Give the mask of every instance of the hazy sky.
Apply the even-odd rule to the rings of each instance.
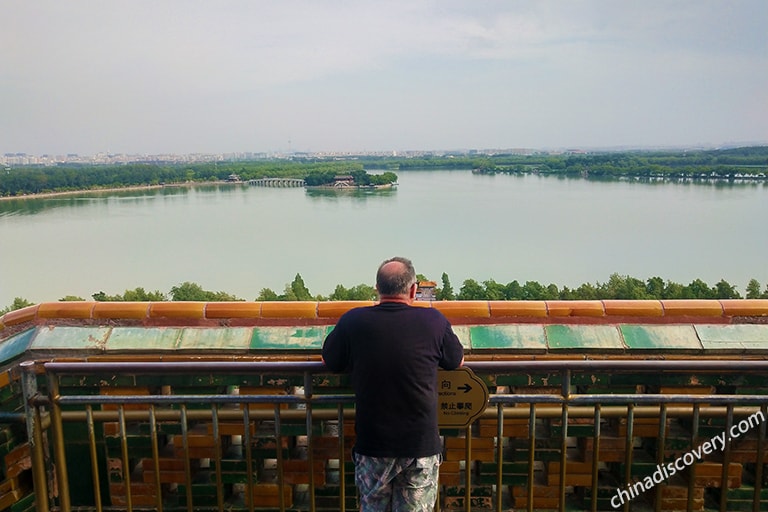
[[[317,151],[548,147],[663,146],[768,141],[768,0],[516,1],[441,0],[373,1],[282,0],[278,1],[110,0],[2,0],[0,39],[0,153],[180,153],[296,150]]]

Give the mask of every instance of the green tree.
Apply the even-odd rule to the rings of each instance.
[[[497,283],[494,279],[490,279],[483,282],[483,285],[485,289],[485,298],[488,300],[503,300],[505,297],[505,289],[504,285]]]
[[[584,283],[574,290],[572,300],[596,300],[600,298],[600,294],[598,290],[597,286],[590,283]]]
[[[746,289],[746,299],[757,299],[761,298],[760,284],[757,280],[753,278],[748,282]]]
[[[294,279],[289,286],[290,286],[290,292],[291,298],[287,300],[309,301],[313,300],[313,299],[300,274],[298,272]]]
[[[623,276],[616,273],[610,275],[609,280],[604,286],[601,292],[602,298],[609,299],[628,299],[639,300],[647,298],[647,292],[646,283],[637,279],[627,276]]]
[[[397,176],[395,173],[387,171],[382,174],[378,175],[370,175],[369,178],[370,184],[375,185],[387,185],[392,184],[397,182]]]
[[[475,279],[468,279],[463,282],[457,297],[458,300],[485,300],[485,291],[482,285],[480,285]]]
[[[171,287],[171,301],[199,301],[214,302],[237,301],[241,300],[235,296],[222,291],[214,292],[205,290],[197,283],[185,282],[177,286]]]
[[[276,301],[280,300],[278,294],[272,290],[268,288],[262,288],[259,293],[256,299],[258,301]]]
[[[686,295],[686,287],[679,283],[672,282],[668,280],[666,284],[663,299],[677,299],[688,298]]]
[[[0,315],[13,311],[27,307],[33,305],[33,303],[25,299],[20,297],[16,297],[11,305],[0,311]]]
[[[517,280],[514,280],[505,286],[504,295],[505,300],[521,300],[524,293],[522,287]]]
[[[546,296],[547,297],[545,288],[539,283],[535,281],[527,281],[522,288],[522,300],[546,300]]]
[[[697,299],[714,299],[716,294],[714,290],[708,286],[705,282],[700,279],[696,279],[684,288],[684,298]]]
[[[123,301],[136,302],[157,302],[166,301],[167,299],[165,294],[157,290],[150,292],[145,291],[141,286],[132,290],[126,290],[123,296]]]
[[[170,292],[172,301],[206,301],[209,299],[209,295],[199,284],[190,282],[185,282],[177,286],[172,287]]]
[[[555,300],[559,299],[560,295],[560,292],[558,288],[555,284],[549,284],[546,288],[546,296],[547,300]]]
[[[335,301],[350,300],[368,301],[377,299],[377,293],[374,287],[366,284],[361,284],[348,289],[346,289],[343,285],[339,284],[336,287],[333,293],[329,296],[329,300]]]
[[[437,290],[436,295],[437,300],[455,300],[455,294],[449,279],[447,273],[443,272],[441,276],[442,287]]]
[[[722,299],[740,299],[741,296],[734,286],[722,279],[714,285],[714,289],[716,296],[713,298]]]
[[[81,301],[85,300],[81,297],[72,295],[68,295],[59,299],[60,302],[72,302]]]
[[[663,299],[665,290],[665,285],[663,279],[659,277],[650,277],[646,282],[646,294],[649,299]]]

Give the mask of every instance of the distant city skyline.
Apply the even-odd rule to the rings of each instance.
[[[482,150],[486,148],[669,148],[764,144],[768,139],[768,3],[764,0],[655,0],[503,1],[441,0],[373,2],[235,0],[215,2],[117,0],[106,3],[44,0],[37,2],[8,2],[3,9],[5,22],[0,39],[0,154],[55,155],[146,155],[334,153]]]
[[[54,155],[45,154],[37,155],[9,152],[0,155],[0,165],[37,166],[55,165],[63,163],[92,164],[120,164],[136,162],[159,162],[177,164],[198,162],[231,161],[300,158],[326,158],[389,157],[416,158],[427,156],[466,155],[464,156],[514,154],[520,155],[635,151],[658,150],[678,151],[726,149],[753,146],[768,146],[768,141],[736,142],[717,145],[636,147],[636,146],[611,147],[559,148],[493,148],[433,150],[407,150],[357,151],[282,152],[278,151],[258,152],[243,151],[228,153],[149,154],[99,153],[88,155],[73,153]]]

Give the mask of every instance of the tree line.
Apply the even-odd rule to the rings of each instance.
[[[475,155],[451,155],[412,157],[351,157],[347,160],[309,158],[216,162],[189,164],[140,163],[116,165],[97,165],[65,164],[49,167],[35,166],[9,167],[0,172],[0,196],[15,196],[39,193],[195,182],[224,181],[233,173],[245,180],[272,177],[300,178],[318,185],[329,183],[335,175],[344,174],[365,175],[365,169],[384,169],[388,171],[416,169],[472,169],[487,173],[535,173],[586,177],[591,179],[630,177],[644,178],[741,179],[768,179],[768,145],[724,150],[696,151],[637,151],[552,154],[548,153]],[[372,180],[392,178],[377,178],[375,174]]]
[[[443,272],[436,294],[436,300],[598,300],[621,299],[649,300],[684,299],[768,299],[768,283],[763,291],[757,279],[751,279],[746,286],[746,293],[743,297],[735,286],[722,279],[712,286],[698,278],[686,285],[655,277],[644,280],[613,273],[605,283],[586,283],[574,288],[552,284],[545,285],[535,281],[520,282],[516,280],[506,284],[499,283],[492,279],[479,282],[473,279],[465,279],[457,292],[454,289],[447,274]],[[164,301],[190,301],[219,302],[247,300],[226,292],[206,290],[197,283],[185,282],[171,288],[170,292],[148,291],[140,287],[120,294],[110,295],[102,291],[92,294],[91,300],[116,302],[125,301],[151,302]],[[361,284],[347,288],[339,283],[330,295],[326,296],[312,294],[298,272],[292,281],[279,293],[269,288],[261,288],[255,301],[340,301],[349,300],[364,301],[375,300],[377,296],[375,288],[367,284]],[[23,298],[16,298],[11,305],[0,311],[0,315],[33,304]],[[76,296],[65,296],[59,301],[81,301],[86,299]],[[424,275],[418,275],[419,281],[429,281]]]
[[[226,181],[231,174],[236,174],[243,180],[278,177],[306,179],[311,176],[347,174],[357,171],[363,171],[362,163],[350,161],[298,161],[277,160],[253,162],[218,162],[182,165],[171,164],[81,165],[64,165],[53,167],[37,167],[29,166],[3,170],[0,174],[0,196],[15,196],[40,193],[156,185],[192,182],[207,182]]]

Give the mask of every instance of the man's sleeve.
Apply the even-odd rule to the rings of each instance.
[[[452,329],[450,323],[446,323],[445,334],[443,340],[443,344],[442,357],[439,366],[444,369],[450,370],[458,368],[461,364],[464,356],[463,352],[463,348],[458,338]]]
[[[349,349],[341,330],[338,325],[329,333],[324,342],[322,349],[322,357],[325,364],[331,371],[340,372],[346,370],[348,365],[349,357]]]

